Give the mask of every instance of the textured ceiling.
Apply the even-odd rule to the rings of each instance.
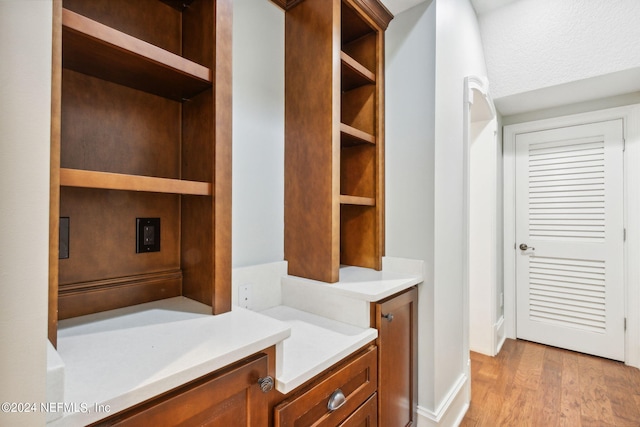
[[[470,0],[477,14],[485,13],[497,8],[518,0]],[[389,10],[395,15],[400,13],[420,3],[427,1],[428,0],[383,0],[384,3]]]

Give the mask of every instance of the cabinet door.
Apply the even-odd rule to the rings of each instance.
[[[375,304],[375,325],[379,332],[378,342],[379,350],[379,380],[378,391],[379,399],[378,403],[379,425],[384,426],[410,426],[416,424],[417,394],[417,290],[415,287],[379,303]]]
[[[243,363],[202,379],[173,391],[166,396],[156,399],[97,424],[99,426],[139,427],[144,426],[162,427],[177,426],[245,427],[268,427],[268,407],[267,394],[262,392],[258,382],[259,378],[267,377],[268,357],[262,354]]]

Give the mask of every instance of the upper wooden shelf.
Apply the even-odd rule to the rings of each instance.
[[[60,186],[104,189],[178,194],[191,195],[212,196],[212,186],[210,183],[163,178],[93,171],[63,168],[60,168]]]
[[[340,195],[340,203],[344,205],[372,206],[375,206],[375,198],[355,196]]]
[[[342,91],[347,91],[368,84],[375,84],[376,78],[375,74],[344,52],[341,52],[341,85]]]
[[[342,145],[347,146],[365,144],[375,144],[376,140],[375,136],[365,132],[343,123],[340,124],[341,139]]]
[[[69,10],[63,9],[62,21],[63,37],[63,67],[119,84],[178,101],[190,98],[212,86],[212,74],[210,69],[180,56],[85,17]]]

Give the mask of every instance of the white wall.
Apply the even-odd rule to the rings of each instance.
[[[484,60],[479,28],[475,12],[468,0],[437,0],[436,88],[435,207],[435,248],[434,271],[435,299],[435,322],[437,326],[435,340],[435,401],[437,405],[449,398],[454,386],[466,375],[468,380],[468,315],[465,311],[465,289],[463,284],[465,228],[463,190],[464,164],[463,112],[464,98],[464,78],[469,75],[485,76],[487,72]]]
[[[45,402],[45,393],[47,326],[49,183],[52,6],[50,1],[25,1],[5,0],[0,2],[0,113],[0,376],[0,402]],[[44,425],[44,414],[13,414],[0,412],[0,425],[23,426]]]
[[[385,88],[386,104],[385,118],[386,216],[386,256],[413,258],[425,260],[426,270],[425,282],[419,289],[418,397],[420,406],[432,408],[434,400],[433,378],[434,374],[434,313],[433,286],[434,198],[435,96],[435,2],[428,1],[396,16],[391,22],[385,36],[386,62]]]
[[[463,213],[464,145],[463,131],[464,79],[467,75],[486,75],[479,29],[474,10],[468,0],[433,0],[408,10],[395,17],[386,33],[387,64],[386,91],[387,255],[424,259],[427,266],[427,276],[419,298],[419,425],[452,425],[469,399],[462,391],[467,377],[468,345],[468,315],[464,311],[465,294],[463,276],[465,226]]]
[[[280,261],[284,258],[284,11],[268,0],[234,0],[233,37],[233,150],[232,265],[236,267]]]
[[[469,256],[469,324],[470,350],[492,356],[495,354],[494,335],[494,326],[498,319],[496,315],[497,295],[497,276],[498,266],[496,262],[498,245],[497,232],[497,215],[498,211],[497,190],[497,172],[499,168],[495,133],[496,120],[473,122],[473,112],[469,138],[470,142],[470,215],[469,221],[470,233]]]

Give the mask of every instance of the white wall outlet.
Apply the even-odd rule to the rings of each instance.
[[[238,286],[238,306],[249,309],[251,308],[252,286],[251,284],[246,284]]]

